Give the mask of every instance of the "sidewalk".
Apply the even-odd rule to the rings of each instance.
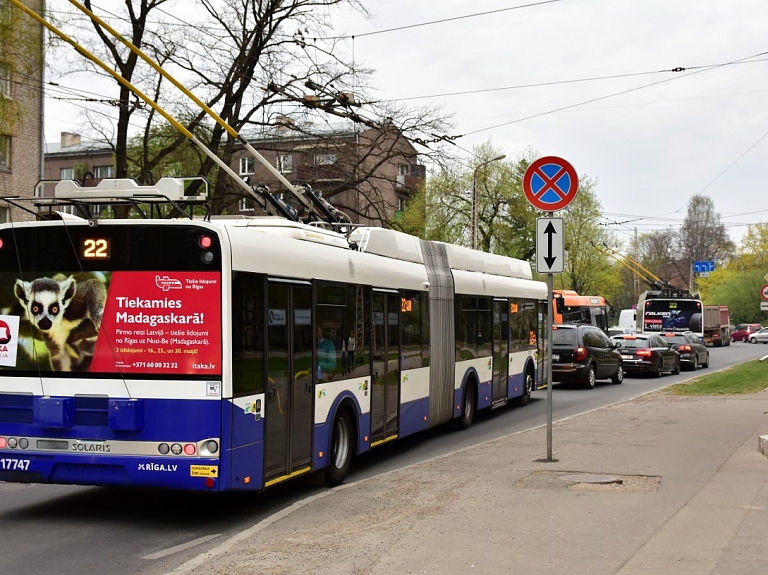
[[[554,462],[540,461],[547,456],[545,427],[505,437],[408,468],[330,490],[279,514],[183,565],[172,573],[219,574],[355,574],[378,575],[423,574],[500,574],[602,575],[676,574],[761,575],[768,573],[768,458],[758,450],[758,436],[768,433],[768,393],[714,398],[677,398],[658,392],[555,423],[553,431]]]

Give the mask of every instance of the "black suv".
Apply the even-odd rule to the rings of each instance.
[[[609,379],[616,384],[621,384],[625,378],[620,353],[615,349],[615,345],[601,329],[588,325],[558,324],[552,327],[552,382],[576,382],[589,389],[594,388],[596,379]]]

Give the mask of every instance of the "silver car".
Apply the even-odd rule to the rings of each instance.
[[[753,344],[758,343],[768,344],[768,326],[756,332],[750,333],[748,341]]]

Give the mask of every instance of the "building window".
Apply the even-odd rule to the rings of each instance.
[[[7,99],[11,98],[10,68],[4,64],[0,64],[0,97]]]
[[[6,207],[0,207],[0,223],[6,223],[10,220],[8,220],[8,215],[9,209]]]
[[[94,166],[94,178],[98,179],[109,178],[114,177],[114,171],[113,166],[109,165],[110,166]]]
[[[401,197],[397,197],[397,210],[400,211],[405,211],[406,207],[406,202],[405,198]]]
[[[405,178],[408,173],[408,164],[397,164],[397,185],[401,186],[405,186]]]
[[[254,174],[255,160],[253,157],[241,157],[239,161],[239,167],[240,165],[239,174],[242,175]]]
[[[61,168],[60,173],[60,179],[63,180],[71,180],[75,179],[74,168],[72,167],[70,168]]]
[[[337,163],[337,154],[333,153],[319,153],[314,155],[314,162],[315,166],[327,165],[331,165]]]
[[[252,200],[248,198],[239,199],[238,208],[240,212],[254,212],[254,209]]]
[[[276,166],[279,172],[284,173],[293,173],[292,154],[277,155]]]
[[[10,170],[11,166],[11,137],[7,135],[0,134],[0,169],[6,170]]]

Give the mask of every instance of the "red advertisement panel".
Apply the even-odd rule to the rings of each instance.
[[[116,272],[112,274],[90,372],[108,372],[191,375],[221,375],[221,280],[219,272]]]

